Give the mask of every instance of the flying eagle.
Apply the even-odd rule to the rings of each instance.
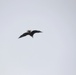
[[[22,34],[19,38],[21,38],[25,36],[30,35],[32,38],[34,34],[37,33],[41,33],[43,31],[36,30],[30,31],[32,30],[28,30],[28,31]]]

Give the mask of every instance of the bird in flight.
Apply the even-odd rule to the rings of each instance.
[[[28,30],[28,31],[22,34],[19,38],[21,38],[25,36],[30,35],[32,38],[34,34],[37,33],[41,33],[43,31],[36,30],[30,31],[32,30]]]

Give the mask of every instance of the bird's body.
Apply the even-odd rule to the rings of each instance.
[[[27,35],[30,35],[32,38],[34,34],[37,33],[41,33],[41,31],[37,30],[32,30],[34,31],[29,30],[28,31],[22,34],[19,38],[21,38]]]

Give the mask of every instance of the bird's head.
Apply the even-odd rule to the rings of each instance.
[[[29,33],[31,33],[31,30],[26,31]]]

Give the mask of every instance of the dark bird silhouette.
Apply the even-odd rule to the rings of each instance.
[[[25,36],[30,35],[32,38],[34,34],[37,33],[41,33],[43,31],[36,30],[30,31],[32,30],[28,30],[28,31],[22,34],[19,38],[21,38]]]

